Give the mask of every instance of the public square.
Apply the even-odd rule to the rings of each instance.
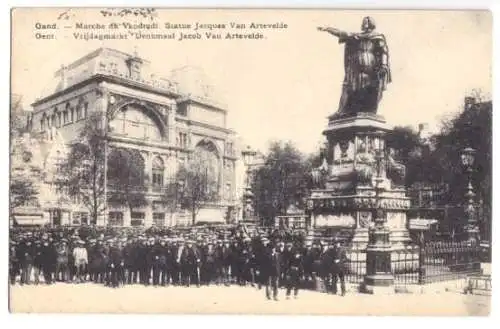
[[[108,42],[76,47],[81,23],[76,23],[72,39],[59,35],[54,55],[61,49],[76,49],[40,65],[40,56],[25,60],[27,67],[16,73],[11,94],[11,146],[9,240],[10,311],[16,313],[97,313],[355,315],[485,316],[490,314],[492,245],[492,111],[490,53],[491,13],[462,14],[390,15],[381,13],[333,16],[319,11],[314,20],[305,12],[300,20],[293,14],[279,13],[286,23],[256,25],[282,29],[283,41],[252,49],[263,57],[244,62],[250,48],[201,43],[200,50],[175,47],[182,60],[174,62],[171,49],[139,43]],[[170,11],[112,9],[88,14],[98,20],[111,16],[127,21],[148,18],[159,34],[163,23],[172,19]],[[38,16],[19,10],[15,20],[20,27],[38,25]],[[51,83],[24,88],[33,76],[46,77]],[[438,70],[420,61],[446,57]],[[409,39],[402,26],[409,31],[428,29]],[[263,17],[247,12],[247,21],[261,21]],[[216,61],[204,62],[210,48]],[[15,55],[45,50],[21,51],[17,42]],[[300,290],[298,298],[286,298],[289,292]],[[296,57],[283,61],[284,51]],[[228,73],[218,77],[212,67]],[[130,35],[133,23],[123,25]],[[243,32],[245,24],[231,23]],[[194,22],[209,19],[202,13]],[[132,32],[141,34],[142,22]],[[471,70],[458,73],[457,67]],[[471,53],[463,53],[463,43]]]
[[[285,292],[281,289],[279,293],[279,301],[266,300],[264,289],[237,286],[225,287],[212,286],[206,287],[147,287],[136,285],[113,289],[93,284],[59,284],[49,286],[11,286],[10,301],[10,309],[15,312],[30,313],[136,313],[216,314],[261,314],[278,315],[283,314],[306,315],[387,315],[456,316],[484,316],[489,315],[491,296],[465,295],[454,292],[440,292],[420,294],[370,295],[355,293],[349,293],[343,297],[311,291],[300,291],[298,299],[285,300]]]

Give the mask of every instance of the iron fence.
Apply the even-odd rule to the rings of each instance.
[[[391,253],[391,266],[395,284],[398,285],[403,285],[416,284],[419,282],[420,268],[419,263],[421,251],[419,245],[409,244],[410,245],[405,245],[394,248]]]
[[[357,284],[362,283],[366,274],[366,243],[351,243],[343,246],[345,253],[344,267],[345,275],[345,282],[350,283]]]
[[[420,269],[421,267],[419,282],[421,284],[459,279],[468,275],[481,273],[481,247],[479,244],[467,242],[444,242],[439,241],[435,242],[427,242],[421,248]]]
[[[481,273],[482,247],[478,244],[472,244],[468,242],[438,242],[430,241],[419,244],[411,244],[393,247],[391,254],[391,267],[394,280],[396,285],[404,285],[425,284],[442,281],[446,281],[460,279],[468,275]],[[362,283],[366,274],[366,265],[367,247],[366,243],[345,243],[344,248],[346,257],[344,265],[345,267],[345,281],[348,283],[357,284]]]

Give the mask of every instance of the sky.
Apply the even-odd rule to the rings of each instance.
[[[23,95],[24,104],[28,105],[51,85],[55,71],[99,47],[109,47],[132,53],[136,49],[139,55],[149,60],[158,73],[167,75],[173,69],[187,65],[201,67],[214,89],[217,100],[228,106],[228,126],[236,131],[245,144],[264,152],[270,140],[291,140],[304,152],[316,152],[323,139],[322,132],[327,124],[327,117],[337,110],[343,76],[343,46],[331,35],[317,31],[317,26],[330,26],[353,32],[359,31],[362,18],[367,15],[372,16],[377,24],[377,30],[385,35],[388,43],[393,81],[385,93],[378,112],[392,125],[411,125],[415,127],[420,123],[426,123],[431,131],[437,130],[441,117],[459,110],[464,97],[476,89],[488,97],[492,90],[491,70],[492,52],[492,18],[490,13],[475,11],[381,11],[311,10],[165,10],[158,12],[157,22],[222,24],[237,23],[286,23],[288,28],[264,31],[265,38],[260,40],[186,40],[83,41],[72,38],[73,29],[57,31],[57,40],[36,40],[36,22],[55,23],[60,9],[18,9],[13,15],[12,68],[12,92]],[[68,23],[109,23],[110,19],[101,17],[97,9],[74,10]]]

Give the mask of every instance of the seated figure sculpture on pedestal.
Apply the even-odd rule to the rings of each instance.
[[[318,27],[318,31],[325,31],[339,38],[339,43],[345,43],[345,52],[344,59],[345,77],[343,83],[342,93],[338,111],[332,117],[332,119],[355,116],[359,113],[365,113],[376,114],[379,103],[382,97],[383,92],[391,81],[391,75],[389,65],[389,53],[385,35],[375,32],[375,23],[372,17],[365,17],[362,22],[362,32],[358,33],[350,33],[330,27]]]

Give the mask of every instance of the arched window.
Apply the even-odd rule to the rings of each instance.
[[[153,189],[159,189],[163,186],[164,178],[164,164],[163,160],[159,157],[158,156],[153,159],[152,166],[152,179]]]
[[[194,163],[199,163],[206,176],[207,190],[218,193],[220,188],[219,186],[220,180],[220,167],[219,153],[215,145],[210,141],[203,140],[196,145],[195,150],[193,156]]]
[[[54,113],[51,117],[50,127],[55,126],[56,124],[56,116]]]
[[[66,103],[65,109],[63,113],[63,120],[64,124],[66,124],[70,122],[69,119],[70,104],[68,103]]]
[[[61,127],[62,123],[62,116],[61,112],[57,112],[57,127]]]
[[[86,118],[88,115],[88,102],[85,102],[83,108],[83,118]]]
[[[77,121],[81,119],[82,119],[82,115],[81,117],[82,111],[81,104],[78,104],[76,107],[76,119]]]
[[[70,110],[71,116],[70,114],[71,118],[71,122],[74,122],[75,121],[75,117],[74,108],[73,106]]]
[[[146,111],[141,108],[132,105],[126,107],[121,110],[110,124],[113,132],[117,134],[125,135],[129,137],[140,139],[147,139],[161,141],[162,139],[162,133],[159,125]]]

